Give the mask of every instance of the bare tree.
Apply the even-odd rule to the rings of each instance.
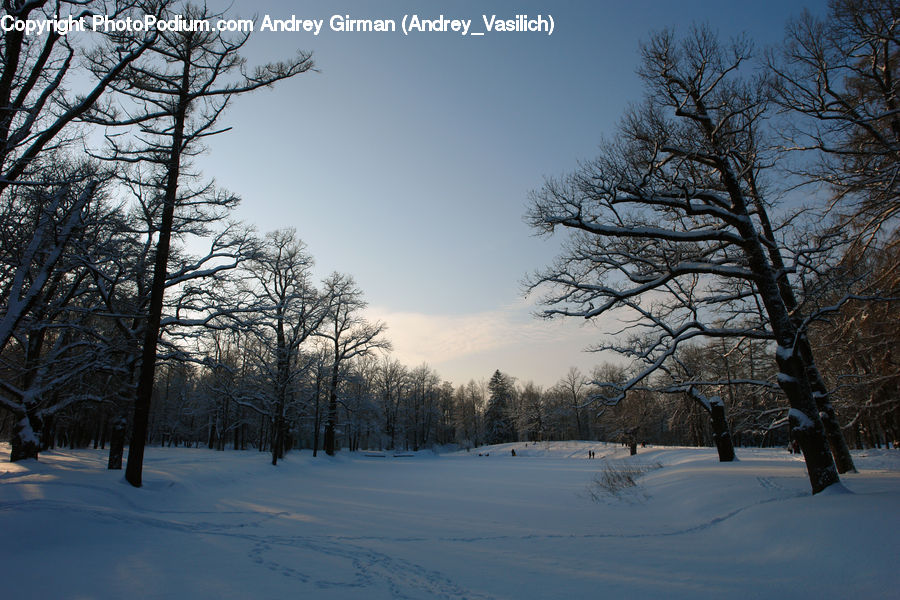
[[[73,38],[53,30],[33,44],[22,29],[14,27],[3,35],[0,74],[0,195],[10,186],[31,179],[45,164],[40,157],[70,145],[81,137],[76,134],[69,134],[70,125],[92,110],[114,81],[118,80],[124,70],[155,42],[155,33],[123,39],[111,49],[102,69],[97,69],[87,92],[74,98],[66,91],[73,80],[84,75],[78,67],[78,52],[92,49],[73,46]],[[72,16],[76,18],[94,12],[103,13],[118,18],[136,10],[136,2],[120,1],[115,3],[87,0],[5,0],[0,7],[3,17],[18,21],[34,19]]]
[[[453,422],[454,418],[454,389],[452,383],[444,380],[437,391],[438,399],[438,405],[437,409],[439,416],[435,434],[435,442],[440,445],[445,445],[453,442],[455,438],[455,434]]]
[[[185,186],[188,159],[201,150],[204,139],[225,130],[217,128],[218,120],[232,98],[305,72],[312,68],[311,54],[301,53],[291,61],[268,64],[248,73],[240,53],[250,34],[233,35],[197,28],[191,31],[159,31],[153,47],[125,69],[121,80],[111,84],[119,105],[91,114],[91,122],[117,127],[134,126],[139,131],[132,141],[120,141],[121,133],[109,136],[112,160],[149,164],[151,183],[157,187],[162,202],[155,253],[153,274],[135,402],[133,432],[125,478],[138,488],[142,481],[143,452],[153,385],[168,262],[177,208],[190,209],[192,199],[209,192],[209,185],[195,191]],[[218,16],[205,7],[183,4],[177,10],[188,20],[206,21]],[[143,9],[163,19],[174,16],[176,9],[150,0]],[[98,71],[108,70],[107,51],[93,54],[92,67]],[[110,48],[120,41],[113,37]]]
[[[329,374],[330,368],[333,363],[330,357],[327,341],[323,343],[318,344],[315,352],[313,365],[315,369],[312,415],[313,435],[312,443],[313,453],[313,457],[317,456],[321,438],[322,422],[323,394],[328,393],[323,383],[330,379]]]
[[[240,307],[233,301],[239,294],[231,273],[256,249],[256,241],[248,228],[223,220],[238,198],[209,188],[204,194],[191,199],[190,208],[179,212],[173,227],[179,232],[180,243],[171,244],[165,281],[159,340],[156,350],[157,360],[186,360],[202,362],[200,348],[189,350],[196,345],[203,329],[220,329],[228,326],[228,318]],[[82,245],[80,252],[93,280],[99,310],[108,326],[112,328],[110,352],[130,375],[122,381],[115,409],[117,427],[122,430],[127,424],[126,410],[133,399],[141,366],[142,346],[152,294],[154,253],[163,201],[154,185],[146,181],[145,175],[138,164],[121,166],[117,171],[118,190],[127,209],[110,228],[107,238]],[[125,438],[117,436],[110,448],[109,468],[120,469]],[[185,246],[191,238],[195,246],[207,248],[197,254],[185,252]]]
[[[808,180],[826,183],[835,193],[834,203],[840,226],[850,225],[856,230],[858,243],[867,245],[881,238],[891,240],[900,212],[900,36],[900,5],[894,0],[831,0],[828,17],[818,18],[807,12],[789,24],[781,53],[770,56],[769,65],[778,76],[778,102],[795,117],[786,131],[789,149],[814,153],[812,165],[799,170]]]
[[[375,374],[377,367],[377,358],[371,354],[359,356],[347,364],[348,373],[343,382],[345,400],[343,407],[346,415],[343,421],[347,427],[347,436],[349,451],[354,452],[360,450],[364,443],[368,447],[372,434],[378,431],[378,424],[381,420],[378,414],[379,403],[376,398]]]
[[[558,226],[573,232],[563,256],[550,268],[534,277],[532,287],[548,286],[546,314],[593,318],[616,311],[642,333],[621,344],[614,342],[604,346],[649,363],[609,398],[613,403],[663,365],[682,343],[701,338],[742,337],[775,340],[779,384],[789,401],[792,432],[803,450],[814,494],[839,481],[817,404],[827,401],[816,394],[809,370],[815,366],[805,338],[807,321],[793,311],[785,293],[791,283],[772,257],[779,251],[779,241],[768,235],[766,205],[757,181],[765,164],[760,160],[761,121],[768,108],[768,87],[759,82],[740,79],[741,67],[750,54],[748,45],[740,41],[723,48],[709,31],[701,28],[679,43],[670,32],[658,34],[642,49],[643,61],[640,73],[649,90],[644,102],[627,113],[615,142],[605,144],[601,155],[565,179],[548,181],[534,196],[529,218],[533,226],[548,234]]]
[[[457,441],[468,448],[480,446],[484,439],[483,415],[486,401],[486,393],[487,387],[485,381],[477,382],[471,379],[468,383],[457,388],[455,396],[455,409],[454,422],[456,430]]]
[[[89,282],[77,249],[76,241],[103,227],[102,214],[105,208],[96,164],[71,165],[61,159],[55,167],[48,166],[39,185],[36,176],[29,186],[9,186],[2,195],[5,221],[0,242],[0,370],[0,404],[12,413],[16,420],[12,440],[11,461],[37,457],[41,444],[43,423],[68,405],[86,398],[76,384],[92,371],[99,373],[108,365],[98,350],[101,340],[94,334]]]
[[[897,225],[900,214],[900,134],[898,66],[900,59],[900,41],[898,25],[900,6],[893,0],[832,0],[827,18],[819,19],[807,12],[789,24],[781,53],[769,55],[769,66],[777,76],[777,101],[792,118],[785,132],[788,150],[801,154],[799,172],[806,182],[827,185],[834,194],[830,210],[836,217],[836,229],[846,236],[849,232],[851,241],[842,258],[846,268],[857,272],[868,263],[867,251],[883,245],[893,248],[898,246]],[[877,280],[871,272],[863,276],[868,299],[896,297],[898,262],[879,271]],[[836,454],[839,469],[851,467]],[[836,438],[829,429],[829,442]]]
[[[338,414],[338,387],[340,380],[341,367],[347,360],[368,354],[380,349],[389,350],[391,346],[389,341],[382,337],[387,325],[381,322],[369,323],[360,313],[367,306],[362,297],[362,293],[356,285],[352,277],[334,272],[325,282],[323,292],[329,301],[328,314],[325,325],[318,334],[328,341],[331,351],[332,364],[328,407],[326,415],[324,435],[324,449],[327,455],[334,455],[336,448],[336,430]]]
[[[392,450],[396,448],[397,437],[399,428],[399,410],[403,393],[402,391],[408,374],[407,368],[397,360],[385,354],[380,361],[376,375],[376,382],[381,401],[381,413],[383,418],[382,433],[386,441],[387,448]]]
[[[543,441],[550,431],[550,421],[548,417],[546,404],[543,392],[540,387],[529,381],[524,386],[520,393],[521,409],[517,425],[517,429],[522,433],[526,440],[533,441]]]
[[[585,403],[588,380],[580,371],[577,367],[571,367],[566,374],[555,386],[566,399],[569,409],[575,418],[576,430],[576,435],[578,439],[585,439],[585,432],[582,421],[582,408]]]
[[[53,296],[42,288],[56,277],[56,267],[82,225],[101,179],[96,169],[63,172],[54,166],[68,160],[67,152],[81,141],[83,133],[70,126],[94,108],[124,69],[153,43],[155,35],[136,37],[121,44],[110,54],[106,69],[89,80],[79,66],[79,54],[90,49],[78,47],[72,39],[54,29],[40,39],[30,39],[21,28],[12,27],[0,41],[0,201],[0,215],[12,225],[17,202],[28,195],[17,192],[18,188],[35,186],[53,190],[47,202],[40,202],[39,216],[32,229],[24,228],[31,237],[27,239],[18,234],[16,242],[23,252],[18,262],[5,264],[0,292],[6,306],[0,318],[0,353],[41,298]],[[41,0],[21,1],[7,0],[0,5],[0,16],[10,23],[72,15],[77,18],[93,11],[102,11],[117,17],[134,10],[134,2],[122,1],[114,4],[84,0]],[[17,457],[37,457],[37,445],[30,443],[40,435],[33,428],[39,425],[33,401],[28,416],[19,419],[18,433],[31,441],[17,445]],[[24,391],[8,380],[7,392],[14,403],[20,403]],[[76,81],[88,85],[84,94],[74,97],[66,91]],[[68,178],[52,180],[52,175]]]
[[[285,412],[290,405],[301,376],[308,370],[307,357],[301,353],[301,348],[319,329],[328,313],[326,301],[312,285],[310,271],[314,262],[292,228],[267,233],[260,249],[247,265],[252,278],[252,289],[255,317],[248,324],[260,338],[261,343],[257,347],[264,353],[258,357],[259,367],[271,385],[273,402],[269,411],[272,421],[272,464],[276,465],[279,458],[283,457],[286,431]]]
[[[849,439],[859,447],[871,447],[900,439],[900,372],[898,368],[897,346],[900,341],[897,313],[898,300],[847,304],[814,325],[811,336],[817,355],[827,368],[828,382],[834,392],[835,402],[845,419]],[[900,293],[896,279],[891,273],[896,271],[900,256],[900,245],[883,248],[871,248],[864,257],[849,261],[854,271],[867,275],[861,282],[869,291],[882,289],[881,298],[897,298]],[[838,289],[824,290],[822,300],[825,304],[834,303],[844,292],[841,285]]]

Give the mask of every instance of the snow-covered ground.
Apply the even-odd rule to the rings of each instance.
[[[630,459],[626,449],[587,441],[531,445],[511,444],[458,453],[370,456],[360,453],[312,459],[310,452],[291,453],[275,468],[258,452],[148,448],[142,489],[130,488],[120,473],[105,470],[106,452],[57,450],[43,454],[39,462],[7,463],[9,447],[0,444],[0,584],[4,598],[514,598],[897,598],[900,593],[897,540],[900,529],[900,450],[855,452],[860,473],[843,477],[844,488],[811,497],[803,463],[783,450],[739,450],[740,463],[719,464],[712,449],[646,448]],[[636,462],[654,468],[638,479],[639,486],[614,498],[591,483],[606,466],[617,468]],[[586,459],[590,449],[597,451],[597,460]]]

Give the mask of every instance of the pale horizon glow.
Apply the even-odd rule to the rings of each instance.
[[[382,306],[370,306],[366,312],[368,318],[385,322],[388,327],[387,336],[393,343],[391,356],[410,368],[425,364],[436,370],[444,379],[458,386],[473,380],[488,379],[495,370],[499,369],[523,381],[532,381],[544,387],[550,387],[565,375],[570,367],[578,367],[586,376],[594,366],[603,362],[621,362],[620,358],[613,354],[587,352],[586,348],[602,340],[606,332],[599,322],[588,322],[577,319],[540,319],[535,316],[538,306],[526,299],[493,310],[463,314],[430,314],[419,312],[398,312]],[[617,322],[613,319],[605,319],[610,328],[616,328]],[[532,360],[531,355],[540,356],[538,361]]]

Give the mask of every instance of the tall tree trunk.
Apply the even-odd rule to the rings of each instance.
[[[284,416],[288,382],[288,371],[290,364],[284,327],[284,320],[283,307],[279,305],[276,309],[276,352],[277,356],[276,375],[276,404],[273,422],[272,439],[272,466],[277,465],[278,459],[283,457],[284,439]]]
[[[812,350],[806,335],[804,333],[798,341],[798,349],[807,367],[807,373],[819,413],[836,466],[838,473],[857,472],[847,443],[840,426],[825,383],[814,361]]]
[[[793,439],[797,439],[804,455],[813,495],[840,481],[826,438],[824,428],[809,381],[807,365],[797,351],[799,331],[791,316],[783,291],[784,286],[770,262],[771,256],[767,251],[750,215],[747,200],[735,175],[735,171],[725,158],[719,158],[717,167],[736,213],[743,218],[734,224],[743,241],[742,246],[750,269],[755,275],[755,282],[777,344],[776,361],[778,368],[778,382],[788,399],[790,407],[789,418]],[[704,118],[703,123],[711,140],[716,141],[711,120]],[[706,111],[702,100],[697,96],[694,100],[700,112],[705,115]]]
[[[147,324],[145,331],[142,358],[135,402],[132,436],[125,476],[126,480],[136,487],[142,486],[142,468],[149,418],[149,413],[154,385],[157,346],[159,337],[171,239],[177,195],[186,116],[189,101],[190,61],[185,60],[182,75],[182,90],[174,117],[162,216],[156,252]]]
[[[576,419],[577,436],[579,440],[583,439],[583,432],[581,419],[580,412],[578,406],[578,399],[573,394],[573,407]]]
[[[37,459],[41,448],[42,431],[44,424],[39,412],[40,398],[31,391],[34,387],[41,351],[45,337],[45,329],[41,328],[28,334],[27,339],[22,381],[24,414],[19,414],[19,419],[14,427],[11,443],[10,463],[26,459]],[[39,309],[36,316],[38,320],[44,315],[44,309]],[[50,284],[51,294],[55,285]]]
[[[14,462],[27,459],[37,459],[40,449],[40,443],[39,432],[42,430],[40,418],[35,411],[29,410],[26,414],[21,417],[14,427],[11,442],[10,462]]]
[[[41,452],[54,448],[54,441],[56,429],[55,422],[55,418],[51,415],[43,419],[41,435]]]
[[[272,424],[271,439],[271,452],[272,458],[271,463],[273,466],[277,465],[278,459],[282,456],[283,434],[283,418],[280,412],[282,410],[281,406],[276,407],[277,412]]]
[[[327,455],[332,456],[335,454],[336,437],[335,430],[337,415],[337,398],[338,372],[339,366],[337,361],[335,361],[332,371],[329,395],[329,400],[326,417],[324,436],[324,449]]]
[[[735,453],[732,439],[725,414],[725,406],[723,401],[720,397],[719,399],[710,401],[710,420],[713,434],[713,438],[716,446],[720,462],[731,462],[735,460]]]
[[[320,439],[320,405],[321,383],[321,368],[317,367],[315,404],[314,411],[314,423],[313,446],[313,457],[317,457]]]
[[[121,415],[112,422],[110,441],[110,447],[108,461],[108,469],[113,470],[121,470],[123,461],[125,436],[126,436],[127,421],[125,417]]]
[[[798,341],[799,351],[808,371],[807,375],[832,454],[838,473],[857,472],[850,451],[842,432],[826,386],[815,362],[814,356],[806,334],[801,332]],[[798,309],[799,304],[788,279],[788,272],[775,240],[774,232],[756,185],[755,177],[750,176],[749,181],[751,186],[752,198],[756,207],[765,238],[769,242],[767,246],[770,259],[773,267],[778,274],[777,283],[781,297],[789,311],[793,313]]]

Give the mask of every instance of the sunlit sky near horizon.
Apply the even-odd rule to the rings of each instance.
[[[290,57],[298,48],[313,51],[318,72],[301,75],[274,88],[236,99],[221,121],[233,130],[209,140],[209,152],[198,161],[205,174],[244,199],[237,216],[262,231],[294,226],[316,260],[316,274],[321,277],[335,270],[353,275],[369,301],[368,317],[386,321],[396,358],[411,368],[425,362],[453,384],[486,378],[497,368],[523,381],[552,385],[573,365],[585,371],[609,357],[582,352],[612,325],[536,320],[534,298],[523,299],[522,279],[554,258],[560,241],[535,238],[523,220],[530,190],[540,187],[544,178],[570,171],[580,159],[591,159],[602,137],[611,136],[624,109],[643,94],[636,73],[640,43],[653,31],[668,27],[685,32],[694,23],[707,23],[726,38],[745,32],[761,49],[780,40],[787,20],[805,8],[822,12],[825,3],[765,0],[756,2],[666,1],[396,2],[235,2],[229,15],[325,19],[322,33],[255,32],[245,54],[250,65]],[[401,19],[411,15],[468,19],[482,31],[481,16],[552,15],[556,28],[551,36],[535,33],[489,33],[479,38],[452,33],[339,33],[328,30],[327,20],[334,14],[370,19]]]

